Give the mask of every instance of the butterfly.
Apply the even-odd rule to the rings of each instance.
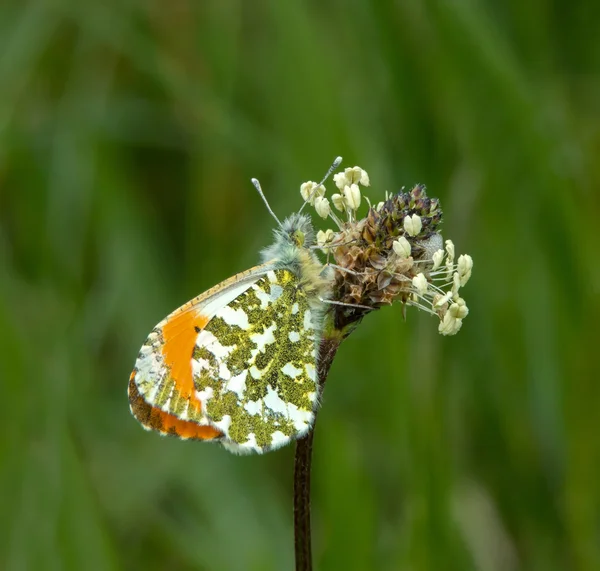
[[[326,269],[314,253],[314,233],[310,217],[300,212],[293,214],[281,223],[270,208],[257,180],[252,180],[271,214],[278,223],[273,244],[262,252],[263,263],[224,281],[175,310],[153,329],[140,350],[129,381],[128,392],[131,412],[145,429],[189,439],[218,442],[230,451],[238,454],[263,453],[276,449],[304,436],[311,428],[319,402],[319,385],[317,379],[318,348],[331,285]],[[339,157],[331,167],[323,182],[339,164]]]

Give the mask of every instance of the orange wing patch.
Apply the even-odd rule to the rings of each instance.
[[[226,305],[246,290],[265,273],[266,263],[232,277],[191,300],[172,313],[154,328],[140,350],[128,387],[130,407],[135,418],[147,429],[197,440],[220,440],[226,436],[220,429],[209,425],[209,420],[204,413],[204,404],[197,394],[192,365],[199,332],[205,329],[211,318],[202,309],[209,305],[213,311]]]
[[[151,405],[146,402],[139,392],[134,380],[135,370],[130,377],[129,386],[129,398],[131,411],[134,416],[146,429],[153,430],[169,435],[175,435],[182,439],[211,440],[217,439],[223,436],[223,433],[211,426],[205,425],[200,425],[194,422],[182,420]]]
[[[196,300],[192,300],[174,312],[159,324],[150,335],[141,350],[129,383],[129,397],[133,414],[144,426],[165,433],[177,434],[183,438],[212,439],[222,435],[219,430],[208,428],[202,413],[203,404],[197,396],[194,383],[192,367],[192,359],[198,333],[211,320],[196,308]]]
[[[191,362],[198,332],[206,327],[210,319],[198,312],[193,310],[193,306],[186,304],[179,310],[167,318],[162,328],[163,345],[161,349],[165,363],[169,369],[171,378],[175,381],[175,385],[182,398],[191,400],[189,405],[199,409],[200,403],[195,397],[195,388],[192,373],[192,366]]]

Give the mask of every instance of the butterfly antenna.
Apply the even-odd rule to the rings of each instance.
[[[258,192],[265,204],[268,211],[276,221],[281,228],[282,224],[271,208],[262,190],[261,186],[259,182],[256,178],[252,178],[251,181],[254,186]]]
[[[313,196],[318,190],[321,185],[323,185],[335,169],[339,167],[342,162],[343,158],[341,156],[337,156],[334,161],[323,178],[314,188],[313,192],[309,197],[307,201],[306,200],[298,212],[301,213],[305,206],[309,203]]]

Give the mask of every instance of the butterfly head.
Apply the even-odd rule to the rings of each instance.
[[[308,201],[303,204],[299,212],[293,214],[286,218],[282,223],[272,210],[263,192],[259,181],[253,177],[252,182],[263,201],[267,209],[278,225],[278,229],[275,232],[275,242],[272,247],[263,252],[263,259],[281,258],[278,251],[292,248],[292,250],[301,251],[308,253],[315,244],[315,236],[310,217],[301,213]],[[337,156],[323,179],[318,184],[314,185],[316,189],[320,188],[334,170],[340,165],[342,158]]]
[[[286,243],[299,248],[310,248],[314,243],[314,232],[309,215],[294,213],[283,221],[279,230],[276,231],[276,240],[280,239],[282,243]]]
[[[309,215],[294,213],[283,221],[278,228],[274,229],[274,241],[271,246],[265,249],[262,254],[263,261],[279,260],[288,263],[296,259],[303,252],[307,253],[313,245],[315,241],[315,235]]]
[[[262,256],[263,262],[273,263],[275,267],[286,268],[299,277],[305,289],[309,293],[315,292],[319,296],[326,296],[329,289],[327,280],[323,275],[323,266],[312,249],[315,243],[315,235],[309,215],[294,213],[283,221],[279,227],[274,231],[274,243],[263,251]]]

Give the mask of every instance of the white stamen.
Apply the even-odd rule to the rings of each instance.
[[[440,266],[443,260],[444,256],[444,252],[441,248],[434,253],[432,257],[433,263],[432,271],[433,271],[437,270]]]
[[[422,228],[422,223],[421,219],[416,213],[411,216],[407,216],[404,218],[403,225],[406,232],[411,236],[415,236],[419,234]]]
[[[313,181],[307,181],[301,185],[300,190],[301,195],[305,202],[307,202],[313,206],[317,198],[323,197],[326,191],[325,187],[322,185],[317,185],[317,183]]]
[[[346,210],[346,206],[344,200],[344,199],[341,194],[333,194],[331,197],[332,202],[335,208],[341,212],[343,212]]]
[[[344,200],[346,205],[348,209],[355,211],[359,208],[361,201],[361,195],[360,190],[357,184],[352,184],[352,185],[344,187]]]
[[[458,272],[454,272],[453,277],[452,293],[454,297],[458,296],[458,292],[460,287],[460,278]]]
[[[395,253],[398,257],[404,259],[408,258],[411,254],[411,246],[407,239],[403,236],[393,242],[392,246]]]
[[[437,299],[434,296],[433,306],[437,308],[439,308],[446,304],[452,297],[452,292],[450,291],[445,294]]]
[[[333,178],[335,184],[338,189],[343,190],[347,183],[345,172],[339,172],[341,173],[336,173]]]
[[[458,298],[450,307],[448,311],[452,314],[452,316],[458,319],[463,319],[468,315],[469,311],[463,298]]]
[[[314,202],[314,206],[316,211],[319,216],[325,219],[329,216],[331,210],[329,202],[327,198],[320,196],[315,198]]]
[[[438,330],[442,335],[453,335],[457,333],[460,329],[462,325],[462,319],[458,319],[452,316],[450,312],[447,312],[442,320],[439,325]]]
[[[469,279],[471,275],[473,265],[473,261],[470,255],[461,255],[458,259],[457,265],[457,269],[460,279],[460,283],[461,287],[465,286]]]
[[[428,284],[427,280],[423,273],[419,273],[417,276],[413,277],[412,282],[413,287],[415,288],[420,295],[424,295],[427,292]]]

